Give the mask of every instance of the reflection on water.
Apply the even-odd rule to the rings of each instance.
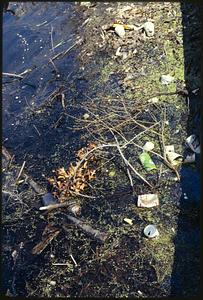
[[[62,78],[65,80],[67,75],[71,72],[74,64],[72,54],[62,59],[54,61],[55,66],[48,61],[58,53],[67,49],[74,43],[77,36],[77,21],[73,3],[53,3],[45,2],[37,3],[26,3],[12,3],[11,8],[15,10],[16,15],[14,16],[8,13],[4,14],[3,19],[3,72],[18,74],[30,69],[24,76],[22,80],[5,76],[3,78],[3,105],[5,114],[4,117],[9,116],[4,124],[4,128],[11,121],[12,113],[16,114],[23,110],[28,104],[32,105],[36,103],[40,104],[51,91],[53,91]],[[56,69],[59,75],[56,78]]]

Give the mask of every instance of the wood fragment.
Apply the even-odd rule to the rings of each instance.
[[[17,74],[9,73],[2,73],[3,76],[7,76],[12,77],[23,79],[23,76]]]
[[[27,175],[25,173],[26,181],[33,189],[38,195],[42,195],[46,193],[45,189],[44,189],[40,186],[31,178]]]
[[[67,214],[66,213],[66,218],[71,221],[77,226],[82,229],[82,230],[88,234],[93,238],[103,243],[104,243],[108,236],[105,232],[101,232],[98,230],[94,229],[88,224],[83,221],[79,220],[79,219]],[[66,231],[68,231],[68,229],[66,227],[66,222],[63,222],[62,228]]]
[[[53,227],[51,232],[44,237],[43,237],[42,241],[35,246],[32,250],[32,254],[38,254],[42,253],[42,252],[51,242],[59,233],[61,231],[58,229]],[[46,228],[45,229],[46,231]]]
[[[40,137],[41,135],[41,134],[35,125],[33,123],[33,126],[38,134]]]
[[[47,206],[43,206],[38,209],[42,211],[45,210],[50,210],[59,208],[68,207],[71,212],[73,207],[74,208],[76,205],[80,207],[79,205],[78,205],[74,202],[63,202],[65,203],[61,203],[51,204]]]
[[[26,161],[24,161],[22,165],[18,175],[16,179],[16,183],[22,174]]]

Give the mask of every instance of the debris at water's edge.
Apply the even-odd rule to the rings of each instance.
[[[73,243],[72,247],[73,255],[77,262],[78,269],[73,269],[77,266],[67,261],[69,267],[64,273],[60,281],[61,285],[59,295],[102,295],[116,295],[120,296],[141,294],[154,296],[166,293],[160,289],[159,285],[171,272],[171,264],[173,257],[172,240],[176,233],[175,229],[170,231],[170,224],[176,224],[177,217],[179,212],[178,203],[179,184],[172,184],[172,193],[170,193],[168,188],[164,186],[162,193],[166,195],[161,199],[161,204],[160,209],[154,208],[155,211],[149,210],[141,210],[133,205],[135,199],[120,191],[117,196],[111,192],[115,190],[116,183],[122,187],[124,183],[123,170],[117,170],[117,166],[112,164],[111,168],[116,171],[110,182],[104,175],[104,180],[103,184],[110,189],[110,198],[106,200],[102,199],[96,203],[94,199],[83,202],[82,214],[90,220],[98,224],[100,228],[107,227],[110,233],[112,231],[112,238],[116,234],[117,240],[102,247],[91,243],[81,232],[77,232],[71,227],[68,229],[70,237],[67,243],[67,239],[62,235],[60,239],[56,239],[50,249],[54,252],[55,259],[61,259],[62,250],[66,254],[67,247],[65,245]],[[148,250],[149,244],[145,244],[145,240],[140,239],[142,230],[148,223],[155,223],[159,226],[161,234],[157,240],[150,241],[150,249],[153,255],[149,254]],[[57,269],[51,271],[49,267],[50,263],[49,257],[50,251],[48,248],[44,253],[43,258],[49,265],[43,264],[43,274],[36,278],[36,282],[43,280],[51,276],[54,280],[54,274],[57,274]],[[179,100],[172,96],[169,96],[176,108],[169,109],[169,122],[173,127],[174,121],[171,117],[175,114],[179,115],[182,99]],[[102,71],[103,80],[98,84],[102,87],[108,85],[113,66],[108,69],[108,65],[104,64]],[[133,88],[134,82],[129,75],[127,80],[120,84],[127,87],[124,93],[131,95],[129,88]],[[55,289],[42,289],[39,284],[37,294],[49,296],[55,295]],[[133,219],[135,226],[122,226],[123,215],[126,216],[126,208],[129,212],[128,219]],[[130,289],[118,288],[124,284],[127,274],[132,282],[133,288],[133,293]],[[185,211],[190,221],[195,223],[195,209],[192,205],[190,209]],[[35,233],[39,231],[39,223],[37,227],[30,228],[26,225],[32,240],[37,237]],[[94,57],[95,52],[88,51],[88,47],[92,47],[91,43],[83,45],[88,55],[84,58],[84,64],[86,59]],[[143,80],[144,72],[138,76],[142,76],[140,84],[138,79],[134,78],[138,82],[137,86],[139,92],[139,85],[143,82],[143,89],[148,97],[147,84],[146,87]],[[99,14],[93,22],[90,15],[90,20],[86,25],[90,26],[88,30],[91,36],[94,22],[98,22]],[[173,177],[173,173],[167,177],[167,170],[162,173],[161,169],[159,176],[163,181]],[[178,145],[177,151],[181,153],[180,142],[175,139],[179,138],[174,135],[171,142]],[[103,282],[102,286],[94,280],[94,286],[91,283],[92,274]],[[109,285],[109,275],[114,275],[117,282],[111,282],[111,288]],[[142,277],[148,279],[144,286],[137,284]],[[146,48],[136,47],[138,50],[138,55],[137,59],[140,60],[139,52],[143,51],[142,56]],[[34,282],[31,282],[29,288],[31,293],[35,290]],[[123,66],[114,64],[117,69],[113,72],[121,71]],[[122,268],[122,272],[115,268],[117,261]],[[161,96],[159,101],[167,101],[168,96]],[[139,184],[142,194],[145,190],[145,185]],[[68,275],[71,285],[62,279]],[[170,47],[166,46],[166,51],[170,56]],[[126,259],[130,262],[132,267],[126,266]],[[154,73],[152,77],[148,76],[149,81],[155,79]],[[26,219],[26,211],[22,210],[21,212]],[[53,261],[53,264],[64,263],[60,261]],[[55,164],[55,169],[57,169],[59,163],[57,160]],[[96,181],[96,187],[100,187],[101,183]],[[126,182],[132,177],[129,172]],[[61,168],[64,164],[64,158],[60,163]],[[34,224],[39,217],[40,216],[36,214]],[[129,260],[136,255],[136,261]],[[93,121],[91,116],[85,120]],[[147,180],[151,182],[152,178],[147,176]],[[84,261],[89,261],[89,265],[82,263]],[[174,86],[172,82],[170,87],[173,91]],[[113,45],[109,45],[109,54]],[[53,161],[49,156],[46,161]],[[149,261],[152,261],[153,266],[149,266]],[[117,36],[113,36],[115,44]],[[113,83],[117,88],[117,80]],[[139,157],[132,153],[131,157]],[[42,216],[43,223],[47,219]],[[138,292],[134,291],[135,284]],[[140,39],[142,39],[142,32],[140,32]],[[114,104],[110,96],[110,103]],[[160,80],[157,73],[157,81]],[[18,202],[20,208],[22,203]],[[154,83],[157,89],[157,82]],[[21,194],[22,200],[25,197]],[[146,42],[143,35],[144,44]],[[92,41],[89,37],[87,41]],[[178,201],[174,205],[173,201]],[[16,224],[22,222],[18,220]],[[134,268],[137,272],[133,273]],[[139,272],[140,278],[137,278]],[[108,283],[105,281],[108,277]],[[139,13],[139,9],[135,13]],[[122,248],[118,246],[122,244]],[[135,250],[139,250],[137,254]],[[68,258],[64,255],[64,259]],[[20,235],[16,238],[19,239]]]

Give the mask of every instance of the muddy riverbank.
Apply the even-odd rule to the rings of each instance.
[[[22,74],[22,78],[3,75],[3,145],[11,154],[10,159],[3,158],[3,275],[3,294],[17,296],[58,297],[135,297],[194,296],[199,293],[200,276],[199,267],[200,248],[199,231],[199,206],[200,198],[199,155],[195,155],[196,161],[191,164],[180,163],[175,167],[165,159],[164,145],[174,145],[175,151],[184,157],[190,152],[185,143],[186,138],[193,133],[199,137],[200,69],[196,62],[200,60],[200,22],[198,6],[191,4],[189,14],[186,6],[175,3],[94,3],[88,7],[74,3],[33,3],[11,3],[16,16],[4,14],[3,41],[3,73]],[[81,206],[80,214],[74,216],[109,236],[103,244],[65,218],[66,226],[64,231],[63,223],[67,208],[63,208],[46,212],[39,211],[43,195],[35,192],[28,178],[32,178],[43,190],[56,196],[59,202],[73,201]],[[149,153],[156,166],[156,172],[147,172],[138,159],[147,141],[154,143],[153,151]],[[150,38],[142,27],[138,30],[126,30],[123,39],[115,33],[114,24],[141,26],[148,21],[154,24],[155,32]],[[138,194],[155,193],[159,198],[159,206],[150,208],[138,207],[137,202]],[[46,238],[45,228],[50,231],[54,230],[55,238],[38,254],[33,254],[33,248]],[[160,235],[150,240],[142,233],[147,224],[156,224]],[[173,82],[164,85],[161,81],[161,75],[173,76]],[[18,175],[23,166],[22,175]]]

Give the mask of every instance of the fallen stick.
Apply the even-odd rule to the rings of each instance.
[[[82,39],[80,39],[77,41],[71,46],[66,50],[59,53],[55,55],[52,59],[52,61],[53,61],[62,55],[62,58],[64,56],[70,51],[77,45],[82,42]]]
[[[102,232],[101,232],[98,230],[94,229],[88,224],[70,215],[65,214],[66,218],[71,221],[77,226],[92,237],[103,243],[104,243],[107,238],[108,237],[106,233]],[[69,231],[68,230],[66,227],[66,223],[64,221],[62,227],[65,231]]]
[[[81,209],[80,205],[74,202],[63,202],[65,203],[61,203],[51,204],[47,206],[43,206],[39,208],[40,211],[49,210],[60,208],[62,208],[67,207],[70,212],[74,213],[74,215],[80,214]]]
[[[21,75],[10,73],[2,73],[3,76],[7,76],[12,77],[19,78],[23,79],[23,76]]]
[[[24,174],[26,178],[26,180],[25,180],[33,189],[38,195],[42,195],[46,193],[46,190],[44,189],[40,186],[31,178],[26,174]]]
[[[21,175],[23,171],[26,161],[24,161],[22,165],[18,175],[16,179],[16,183],[17,182]]]
[[[25,173],[24,172],[25,180],[33,189],[36,193],[41,195],[46,193],[46,191],[39,186],[32,178]],[[2,147],[2,153],[5,158],[8,162],[10,161],[11,163],[12,157],[8,151],[3,145]],[[25,165],[23,162],[24,165],[22,165],[21,170],[23,170],[24,166]],[[19,173],[21,176],[22,171],[20,171]],[[18,176],[19,178],[19,175]]]

